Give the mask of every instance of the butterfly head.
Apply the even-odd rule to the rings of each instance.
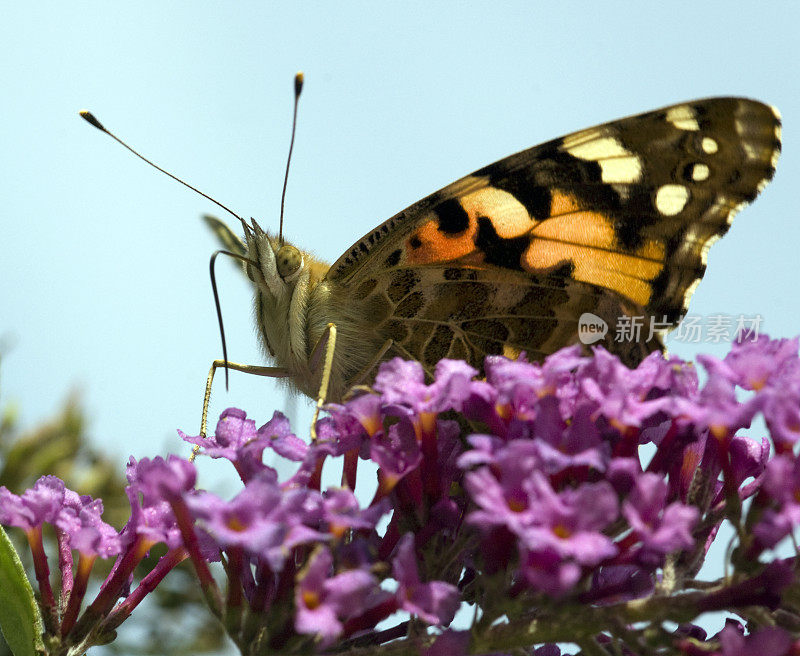
[[[245,230],[244,244],[247,260],[244,266],[246,274],[255,286],[257,294],[274,310],[288,305],[298,283],[302,284],[308,280],[308,269],[303,253],[291,244],[280,240],[264,230],[253,220],[251,224],[243,223]]]
[[[307,343],[303,321],[309,296],[323,276],[328,267],[293,245],[262,229],[253,219],[250,223],[242,222],[244,229],[244,240],[243,247],[245,258],[244,271],[254,285],[256,319],[260,328],[259,333],[268,352],[283,362],[306,352]]]

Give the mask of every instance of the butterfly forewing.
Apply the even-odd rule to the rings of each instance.
[[[460,357],[479,367],[486,353],[514,355],[523,350],[536,360],[576,340],[578,317],[589,311],[614,326],[621,316],[643,315],[674,326],[685,313],[690,294],[705,271],[708,246],[727,231],[734,213],[757,195],[773,174],[780,147],[780,120],[774,109],[759,102],[740,98],[717,98],[681,104],[592,128],[537,146],[489,165],[420,201],[382,224],[350,248],[330,269],[327,279],[338,302],[354,303],[369,319],[364,328],[375,333],[374,340],[391,339],[398,347],[388,354],[411,355],[430,367],[443,357]],[[613,329],[603,344],[632,364],[661,345],[657,337],[644,330],[639,344],[614,342]]]

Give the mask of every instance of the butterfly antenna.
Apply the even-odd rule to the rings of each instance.
[[[287,188],[289,170],[295,137],[297,120],[297,115],[299,99],[302,89],[304,81],[304,75],[301,71],[295,75],[294,82],[294,105],[292,130],[289,150],[281,199],[279,230],[279,243],[283,245],[282,229],[283,225],[285,197]]]
[[[88,110],[80,110],[79,115],[94,127],[112,138],[137,157],[157,170],[183,185],[213,203],[239,220],[247,231],[247,225],[244,219],[223,204],[159,166],[139,153],[110,131]],[[210,261],[210,274],[213,293],[219,326],[222,345],[225,374],[225,385],[227,391],[229,384],[229,373],[226,341],[219,297],[215,276],[215,265],[216,257],[221,253],[249,263],[254,264],[251,260],[241,255],[222,250],[214,253]]]
[[[106,128],[92,113],[87,110],[81,110],[79,113],[81,117],[94,127],[112,138],[137,157],[164,174],[210,201],[239,220],[240,222],[244,222],[242,218],[226,206],[188,183],[162,168],[147,158],[142,155]]]

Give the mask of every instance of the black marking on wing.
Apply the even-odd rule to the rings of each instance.
[[[420,279],[418,274],[414,271],[409,269],[400,269],[393,273],[391,281],[387,289],[387,294],[389,298],[393,303],[397,303],[407,296],[418,284]]]
[[[476,246],[484,253],[485,262],[506,268],[522,271],[521,260],[522,255],[530,244],[530,239],[525,235],[513,238],[503,238],[498,235],[491,220],[486,217],[478,217],[478,229],[475,241]]]
[[[446,200],[435,207],[433,212],[437,215],[438,230],[449,235],[455,235],[464,232],[469,226],[469,216],[457,199],[452,198]]]
[[[387,268],[392,268],[398,264],[402,255],[402,249],[397,249],[391,253],[385,260],[385,264]]]
[[[446,268],[443,272],[443,278],[448,281],[473,280],[477,279],[477,273],[475,269],[453,267],[451,268]]]
[[[615,234],[620,247],[629,252],[636,252],[644,243],[646,239],[642,229],[647,226],[651,226],[658,222],[661,218],[657,213],[653,211],[651,191],[649,187],[643,186],[630,186],[628,190],[628,195],[624,204],[624,211],[617,210],[611,213]]]

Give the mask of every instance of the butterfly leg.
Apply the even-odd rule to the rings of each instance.
[[[289,376],[288,371],[282,368],[252,365],[244,365],[233,362],[227,362],[228,369],[261,376],[276,378],[284,378]],[[227,365],[224,360],[214,360],[212,364],[207,379],[204,396],[200,434],[203,438],[207,436],[207,419],[210,402],[212,384],[216,370]],[[199,450],[199,446],[195,446],[190,457],[190,461],[194,460]]]
[[[317,439],[316,426],[320,411],[325,402],[328,391],[332,369],[336,340],[337,329],[335,323],[328,323],[313,350],[309,359],[309,366],[312,371],[317,370],[324,350],[324,358],[319,391],[312,421],[311,428],[311,437],[312,441]]]

